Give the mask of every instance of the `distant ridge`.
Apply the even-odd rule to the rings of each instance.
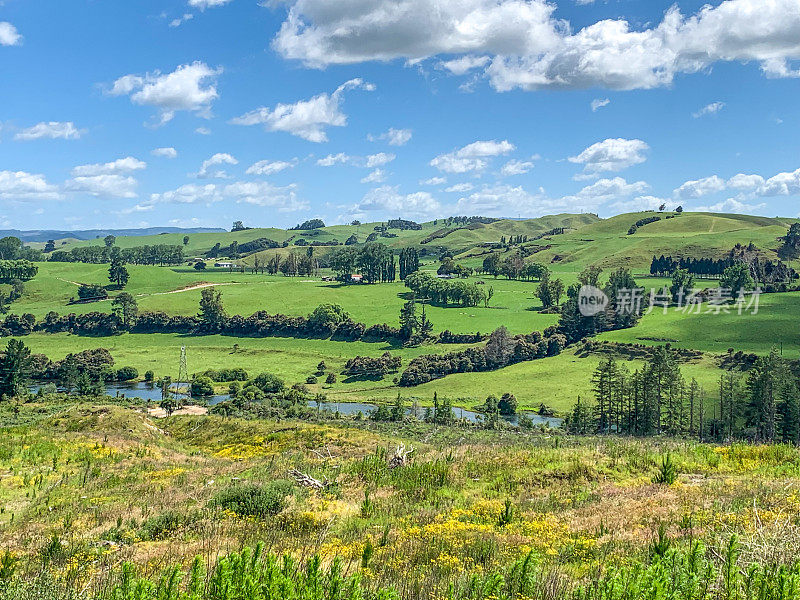
[[[183,233],[187,234],[204,233],[217,233],[227,231],[220,228],[187,228],[165,227],[150,227],[152,228],[74,230],[75,231],[59,230],[0,230],[0,237],[14,236],[25,242],[45,242],[51,239],[56,240],[67,239],[90,240],[104,237],[108,235],[137,237],[142,236],[158,235],[164,233]]]

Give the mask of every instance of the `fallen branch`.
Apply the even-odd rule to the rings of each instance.
[[[413,450],[413,445],[408,451],[403,443],[397,447],[394,454],[390,459],[388,465],[390,469],[406,466],[410,461],[409,457]]]
[[[330,484],[326,477],[323,482],[316,479],[307,474],[305,474],[296,469],[291,469],[288,474],[301,486],[317,490],[323,490]]]

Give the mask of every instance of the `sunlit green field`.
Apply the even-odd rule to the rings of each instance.
[[[741,316],[734,307],[726,313],[717,314],[708,312],[708,307],[704,305],[702,314],[687,314],[671,307],[665,315],[661,307],[644,317],[636,328],[604,333],[601,338],[614,341],[653,344],[671,343],[675,346],[719,353],[726,352],[729,348],[763,354],[768,353],[772,347],[782,348],[785,356],[796,358],[800,348],[800,293],[764,294],[760,297],[758,313],[744,312]]]

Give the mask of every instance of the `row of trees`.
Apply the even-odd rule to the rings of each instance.
[[[482,266],[482,272],[497,277],[502,275],[510,279],[521,279],[529,281],[536,280],[541,280],[548,272],[547,267],[533,262],[525,263],[523,255],[519,252],[517,252],[503,259],[499,253],[492,253],[484,259]]]
[[[569,419],[569,428],[576,433],[616,433],[638,435],[665,435],[697,437],[701,440],[744,439],[761,442],[800,443],[800,387],[790,364],[774,350],[767,356],[758,358],[745,376],[731,370],[719,375],[719,401],[708,402],[705,390],[693,379],[687,383],[674,354],[668,347],[660,347],[643,367],[631,373],[627,366],[610,357],[600,363],[593,375],[594,404],[590,405],[578,400]]]
[[[399,272],[400,280],[404,281],[409,275],[418,271],[420,267],[420,263],[419,254],[416,248],[412,248],[408,247],[401,250],[399,254]]]
[[[110,263],[113,256],[118,256],[127,263],[141,265],[178,265],[184,263],[184,247],[180,245],[156,244],[120,249],[115,246],[95,246],[77,247],[67,251],[63,250],[54,251],[50,256],[50,261],[57,262],[80,262],[94,264]]]
[[[434,277],[427,273],[418,271],[405,278],[405,285],[421,298],[428,299],[433,303],[442,305],[455,304],[465,307],[472,307],[480,305],[481,303],[488,304],[489,298],[488,293],[475,283],[455,280],[444,280]]]
[[[5,283],[9,283],[14,280],[27,281],[32,279],[38,274],[38,267],[33,263],[27,260],[21,259],[3,260],[0,260],[0,282]]]
[[[385,244],[375,243],[369,243],[359,248],[350,246],[342,248],[332,252],[328,259],[330,267],[340,281],[348,281],[352,274],[360,273],[366,283],[391,282],[395,281],[397,277],[397,262],[394,254]]]

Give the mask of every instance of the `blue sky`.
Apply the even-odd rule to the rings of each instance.
[[[253,226],[287,226],[315,216],[334,223],[404,217],[422,220],[451,215],[529,217],[558,212],[596,212],[603,216],[665,204],[688,208],[797,217],[800,192],[800,0],[679,1],[676,5],[652,0],[267,0],[175,0],[124,2],[89,0],[1,0],[0,13],[0,226],[25,229],[142,226],[227,226],[235,219]]]

